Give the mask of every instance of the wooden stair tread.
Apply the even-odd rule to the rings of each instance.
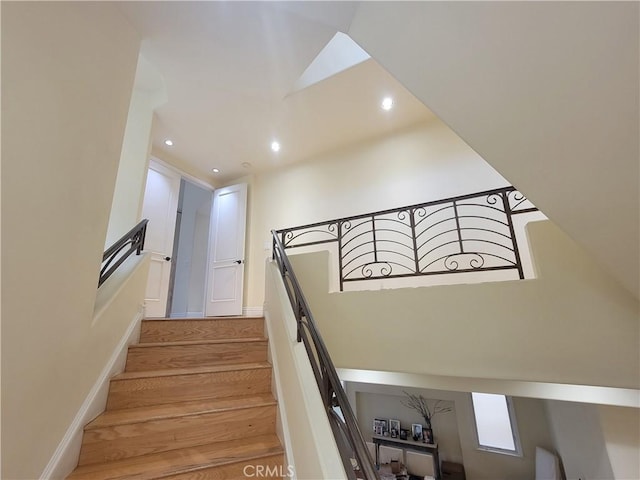
[[[231,338],[215,340],[201,340],[179,341],[153,342],[135,344],[129,346],[129,349],[154,347],[169,346],[179,346],[202,345],[216,344],[239,343],[264,343],[268,342],[268,339],[264,337],[248,337],[244,338]]]
[[[252,362],[250,363],[243,363],[223,365],[183,368],[177,368],[160,370],[156,370],[133,372],[124,372],[113,377],[111,381],[127,380],[154,377],[162,377],[211,373],[245,370],[271,368],[271,364],[267,362]]]
[[[156,405],[123,409],[107,410],[87,425],[85,430],[135,423],[138,423],[181,416],[196,415],[207,413],[244,409],[258,406],[275,405],[277,400],[270,394],[230,397]]]
[[[218,318],[192,318],[149,320],[143,320],[141,327],[139,343],[153,343],[170,341],[193,341],[244,338],[265,337],[264,322],[264,317],[220,317]]]
[[[85,427],[79,465],[68,478],[75,480],[139,479],[192,480],[196,478],[241,478],[247,465],[266,465],[280,468],[284,463],[284,450],[276,434],[277,402],[271,391],[272,366],[268,361],[268,340],[265,335],[263,316],[172,319],[144,319],[139,344],[130,346],[125,372],[111,378],[106,410]]]
[[[146,318],[141,321],[145,322],[166,321],[206,321],[227,320],[240,319],[247,320],[251,320],[264,319],[264,316],[222,316],[218,317],[172,317],[150,318]]]
[[[134,478],[138,480],[150,480],[202,470],[208,468],[256,459],[262,457],[284,453],[276,434],[268,434],[254,437],[250,439],[240,439],[222,443],[210,444],[129,458],[110,462],[80,466],[67,478],[73,480],[89,479],[94,480],[103,479]]]

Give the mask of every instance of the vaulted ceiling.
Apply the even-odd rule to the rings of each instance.
[[[392,132],[431,118],[431,112],[372,58],[302,89],[296,89],[296,83],[315,58],[340,30],[346,30],[356,10],[356,4],[348,2],[123,2],[120,7],[143,37],[141,54],[159,73],[165,84],[167,102],[157,109],[153,138],[153,147],[191,165],[194,170],[218,183],[247,174],[280,167],[334,149]],[[380,103],[386,95],[394,98],[394,108],[390,111],[381,110]],[[269,147],[273,140],[280,142],[281,150],[275,154]],[[172,139],[173,147],[164,146],[164,139]],[[221,171],[212,175],[213,167]]]
[[[153,146],[192,165],[201,175],[211,175],[211,168],[219,168],[216,184],[249,173],[278,167],[432,118],[428,106],[456,133],[587,250],[638,298],[639,277],[639,52],[639,4],[635,2],[122,2],[119,6],[143,37],[142,55],[162,74],[168,101],[158,109]],[[347,34],[373,57],[305,89],[295,90],[297,80],[339,30]],[[395,96],[397,106],[387,113],[378,107],[385,94]],[[276,155],[268,149],[275,138],[283,147]],[[169,150],[163,142],[168,137],[176,143]]]

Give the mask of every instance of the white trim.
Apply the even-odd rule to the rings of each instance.
[[[213,192],[216,188],[207,182],[196,177],[183,171],[171,164],[165,161],[160,159],[156,156],[150,154],[150,162],[154,162],[180,175],[184,180],[202,187],[208,190]]]
[[[40,477],[41,480],[47,480],[67,477],[76,466],[79,456],[84,426],[98,414],[103,411],[106,404],[106,398],[108,393],[109,381],[112,376],[123,371],[125,363],[128,346],[139,339],[139,329],[143,314],[142,307],[134,317],[81,406]]]
[[[349,382],[443,390],[468,393],[472,391],[483,393],[495,393],[515,397],[519,397],[587,403],[636,408],[640,408],[640,390],[612,387],[508,380],[434,375],[405,373],[347,368],[336,368],[340,379]]]
[[[242,315],[246,317],[263,317],[264,315],[264,307],[243,307]]]

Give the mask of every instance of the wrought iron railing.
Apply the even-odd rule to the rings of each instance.
[[[138,256],[144,247],[144,243],[145,239],[148,220],[144,219],[138,224],[123,236],[104,252],[101,270],[98,283],[99,288],[127,258],[135,251]]]
[[[514,186],[497,189],[404,207],[278,230],[277,233],[285,249],[331,243],[337,243],[341,292],[345,283],[365,280],[499,270],[515,270],[521,280],[524,275],[513,223],[513,215],[538,210]]]
[[[369,454],[355,417],[328,352],[314,321],[313,317],[287,256],[283,245],[277,233],[272,230],[273,242],[273,258],[278,266],[297,321],[297,340],[305,346],[322,399],[347,475],[349,479],[380,479],[374,465],[374,461]],[[341,415],[335,410],[340,409]]]

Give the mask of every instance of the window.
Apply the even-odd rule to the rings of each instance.
[[[521,450],[511,400],[503,395],[479,393],[473,392],[472,399],[478,445],[480,449],[501,453],[516,455],[521,455]]]

